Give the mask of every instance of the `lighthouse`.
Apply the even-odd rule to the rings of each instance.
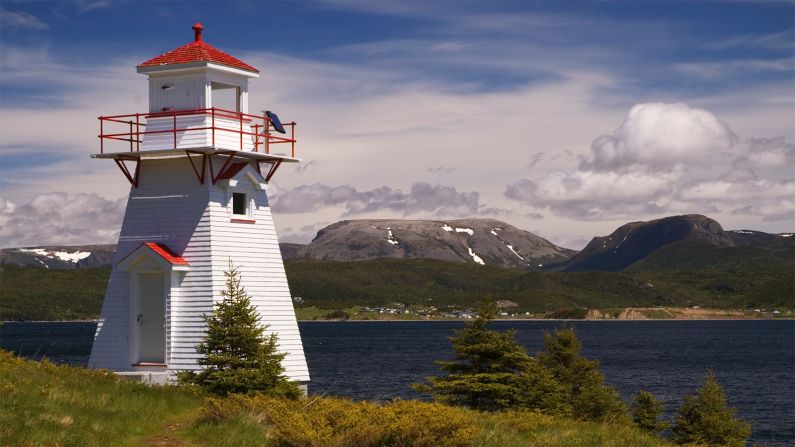
[[[193,41],[141,63],[136,70],[148,77],[149,109],[130,114],[99,116],[99,152],[90,157],[113,160],[131,187],[113,265],[89,361],[89,367],[109,369],[145,382],[167,383],[177,371],[199,369],[195,347],[203,338],[206,328],[202,315],[212,312],[214,303],[220,300],[230,262],[240,269],[243,284],[268,331],[277,333],[280,351],[286,353],[283,363],[287,377],[307,386],[309,374],[265,186],[283,163],[301,162],[295,155],[295,122],[283,122],[272,112],[249,113],[248,81],[260,77],[258,69],[204,42],[202,24],[194,24]]]

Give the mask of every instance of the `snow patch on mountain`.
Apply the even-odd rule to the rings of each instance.
[[[481,265],[485,265],[485,263],[472,249],[468,247],[468,251],[470,256],[473,258],[474,262],[475,262]]]
[[[399,242],[394,238],[392,231],[390,227],[387,227],[387,242],[395,246],[397,246]]]
[[[509,250],[523,261],[525,261],[524,257],[521,256],[513,247],[513,246],[506,243],[505,245]]]
[[[19,249],[19,251],[31,253],[51,259],[58,259],[62,261],[74,263],[86,258],[91,255],[91,252],[77,251],[72,252],[60,251],[53,251],[35,248],[37,249]]]

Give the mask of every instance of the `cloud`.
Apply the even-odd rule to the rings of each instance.
[[[795,200],[788,198],[763,201],[734,210],[733,214],[757,216],[762,216],[762,221],[783,221],[788,223],[790,232],[792,228],[792,224],[795,220]]]
[[[298,229],[290,227],[286,228],[283,231],[279,230],[279,241],[283,243],[287,242],[305,244],[314,239],[318,231],[322,228],[329,225],[329,222],[324,221],[302,226]]]
[[[333,187],[319,183],[298,186],[289,190],[275,194],[271,201],[272,210],[277,213],[305,213],[314,212],[326,207],[343,206],[345,215],[353,215],[385,210],[401,213],[405,216],[417,213],[431,213],[435,215],[448,215],[455,216],[476,214],[480,208],[479,195],[475,192],[459,192],[453,187],[419,182],[412,185],[408,193],[385,186],[366,191],[360,191],[349,185]]]
[[[728,202],[753,201],[772,198],[795,197],[795,180],[783,181],[757,180],[732,182],[723,180],[707,181],[682,186],[681,190],[677,193],[677,197],[686,201],[717,201]]]
[[[749,75],[773,72],[785,73],[790,72],[795,68],[792,58],[784,59],[755,59],[727,60],[716,62],[699,62],[677,63],[673,65],[673,69],[678,72],[685,75],[705,79],[720,79],[742,75]]]
[[[72,245],[113,243],[117,241],[125,208],[126,198],[115,200],[107,200],[95,194],[79,194],[71,196],[61,192],[36,195],[29,203],[16,204],[0,197],[0,247],[16,247],[50,245]]]
[[[782,31],[767,34],[755,35],[743,35],[735,36],[725,39],[708,43],[704,47],[705,49],[716,50],[722,50],[734,48],[775,49],[791,50],[794,36],[795,30],[791,29],[787,29]]]
[[[38,18],[28,13],[22,12],[16,12],[0,7],[0,28],[19,30],[25,29],[30,30],[43,30],[49,28],[47,24]]]
[[[753,138],[741,142],[728,125],[722,122],[711,112],[681,104],[650,103],[633,106],[622,124],[613,134],[597,137],[591,145],[591,152],[575,171],[558,171],[539,179],[523,178],[508,185],[504,192],[505,197],[539,208],[548,208],[559,216],[587,220],[603,220],[648,217],[684,212],[721,213],[732,215],[753,215],[769,221],[782,220],[789,215],[788,200],[795,196],[795,146],[783,137],[769,138]]]
[[[733,165],[735,169],[755,169],[778,168],[795,169],[795,144],[787,142],[784,137],[778,137],[776,138],[753,138],[748,141],[744,149],[734,161]]]
[[[640,172],[623,173],[590,171],[578,171],[571,173],[557,172],[537,182],[525,178],[507,186],[505,195],[509,198],[530,204],[537,207],[547,207],[564,216],[591,220],[616,219],[641,214],[658,213],[668,202],[673,192],[671,185],[682,175],[681,169],[673,172],[649,174]]]
[[[597,137],[591,145],[592,158],[584,163],[584,167],[596,170],[613,170],[621,168],[635,168],[639,166],[653,170],[665,170],[682,163],[702,163],[722,152],[731,150],[737,142],[737,138],[728,126],[720,121],[715,115],[708,111],[691,107],[685,104],[646,103],[634,105],[620,127],[611,134]]]

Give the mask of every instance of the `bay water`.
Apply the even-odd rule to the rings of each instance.
[[[774,446],[795,444],[795,320],[732,320],[727,321],[496,321],[492,326],[498,330],[517,330],[516,338],[533,354],[543,349],[543,332],[566,326],[574,326],[583,345],[583,354],[599,361],[607,382],[616,387],[627,400],[641,389],[649,390],[666,404],[666,418],[673,418],[683,395],[697,391],[707,371],[712,370],[724,388],[730,405],[737,407],[737,416],[753,423],[752,443]],[[310,393],[383,401],[398,398],[429,398],[411,390],[410,385],[439,372],[435,361],[454,357],[448,337],[464,323],[453,321],[425,321],[357,322],[299,322],[311,376]],[[87,363],[96,324],[92,322],[9,322],[0,325],[0,347],[26,357],[81,366]]]

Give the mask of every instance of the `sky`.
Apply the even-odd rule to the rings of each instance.
[[[334,0],[267,2],[225,2],[76,0],[55,2],[0,0],[0,247],[116,242],[130,186],[112,162],[88,158],[98,150],[98,116],[147,111],[147,79],[134,71],[136,64],[193,40],[192,24],[204,23],[204,41],[260,69],[260,77],[250,83],[250,111],[274,110],[285,120],[298,121],[296,154],[304,163],[281,167],[267,188],[281,242],[309,242],[321,227],[340,220],[367,218],[424,219],[496,218],[569,248],[580,249],[593,237],[608,234],[623,223],[689,213],[707,214],[727,228],[791,233],[795,228],[795,2],[735,1],[379,1]]]

